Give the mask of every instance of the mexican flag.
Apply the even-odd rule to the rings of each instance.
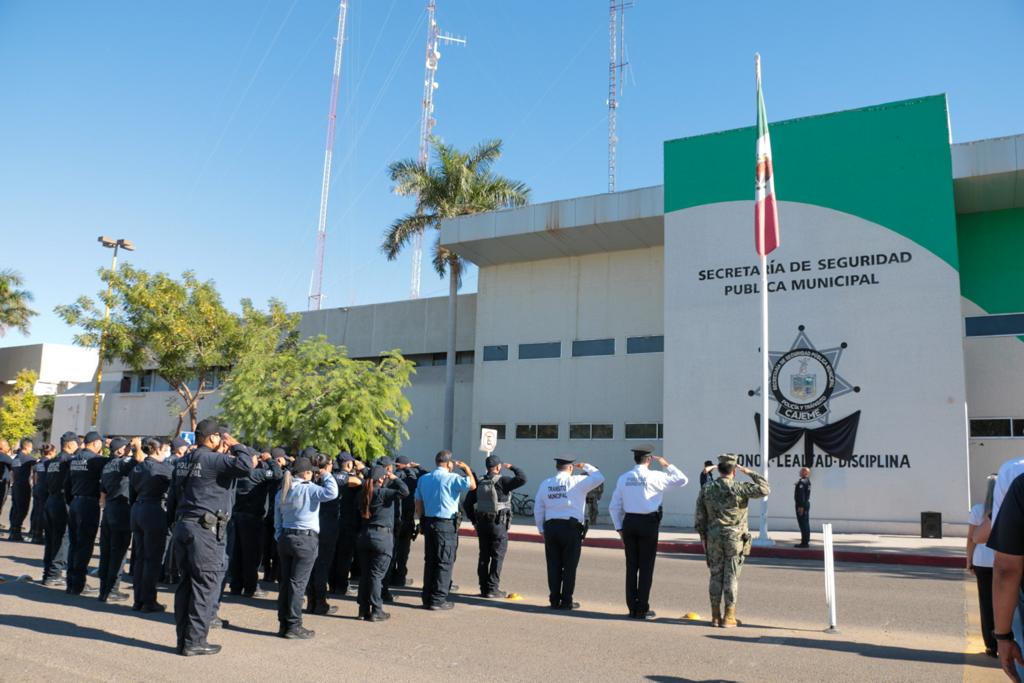
[[[780,240],[778,218],[775,195],[770,139],[761,84],[760,58],[758,54],[756,61],[757,134],[756,151],[755,214],[755,247],[758,254],[764,256],[771,252],[779,246]]]

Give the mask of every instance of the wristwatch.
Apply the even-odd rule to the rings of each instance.
[[[992,635],[997,640],[1008,641],[1012,641],[1015,639],[1014,634],[1012,630],[1008,632],[1004,633],[999,633],[993,630]]]

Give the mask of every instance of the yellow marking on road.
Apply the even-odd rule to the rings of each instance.
[[[985,645],[981,633],[980,615],[976,581],[970,575],[963,583],[965,591],[965,659],[963,671],[963,683],[1000,683],[1007,680],[996,660],[985,655]]]

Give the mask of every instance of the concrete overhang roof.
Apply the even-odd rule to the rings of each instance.
[[[543,203],[512,209],[460,217],[443,221],[441,227],[441,243],[480,267],[512,263],[650,247],[664,244],[663,186],[653,187]],[[958,214],[1024,207],[1024,138],[1023,134],[951,145],[955,205]]]
[[[955,201],[957,213],[962,214],[1024,207],[1024,134],[956,144],[951,145]]]
[[[655,187],[569,199],[486,213],[460,217],[444,221],[441,227],[441,242],[469,261],[481,267],[501,264],[633,249],[662,245],[664,241],[663,218],[663,187]]]

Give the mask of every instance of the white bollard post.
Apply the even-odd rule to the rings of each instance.
[[[824,552],[825,584],[825,592],[829,626],[826,630],[827,633],[837,633],[837,627],[835,584],[835,572],[833,550],[832,523],[824,523],[823,528]]]

